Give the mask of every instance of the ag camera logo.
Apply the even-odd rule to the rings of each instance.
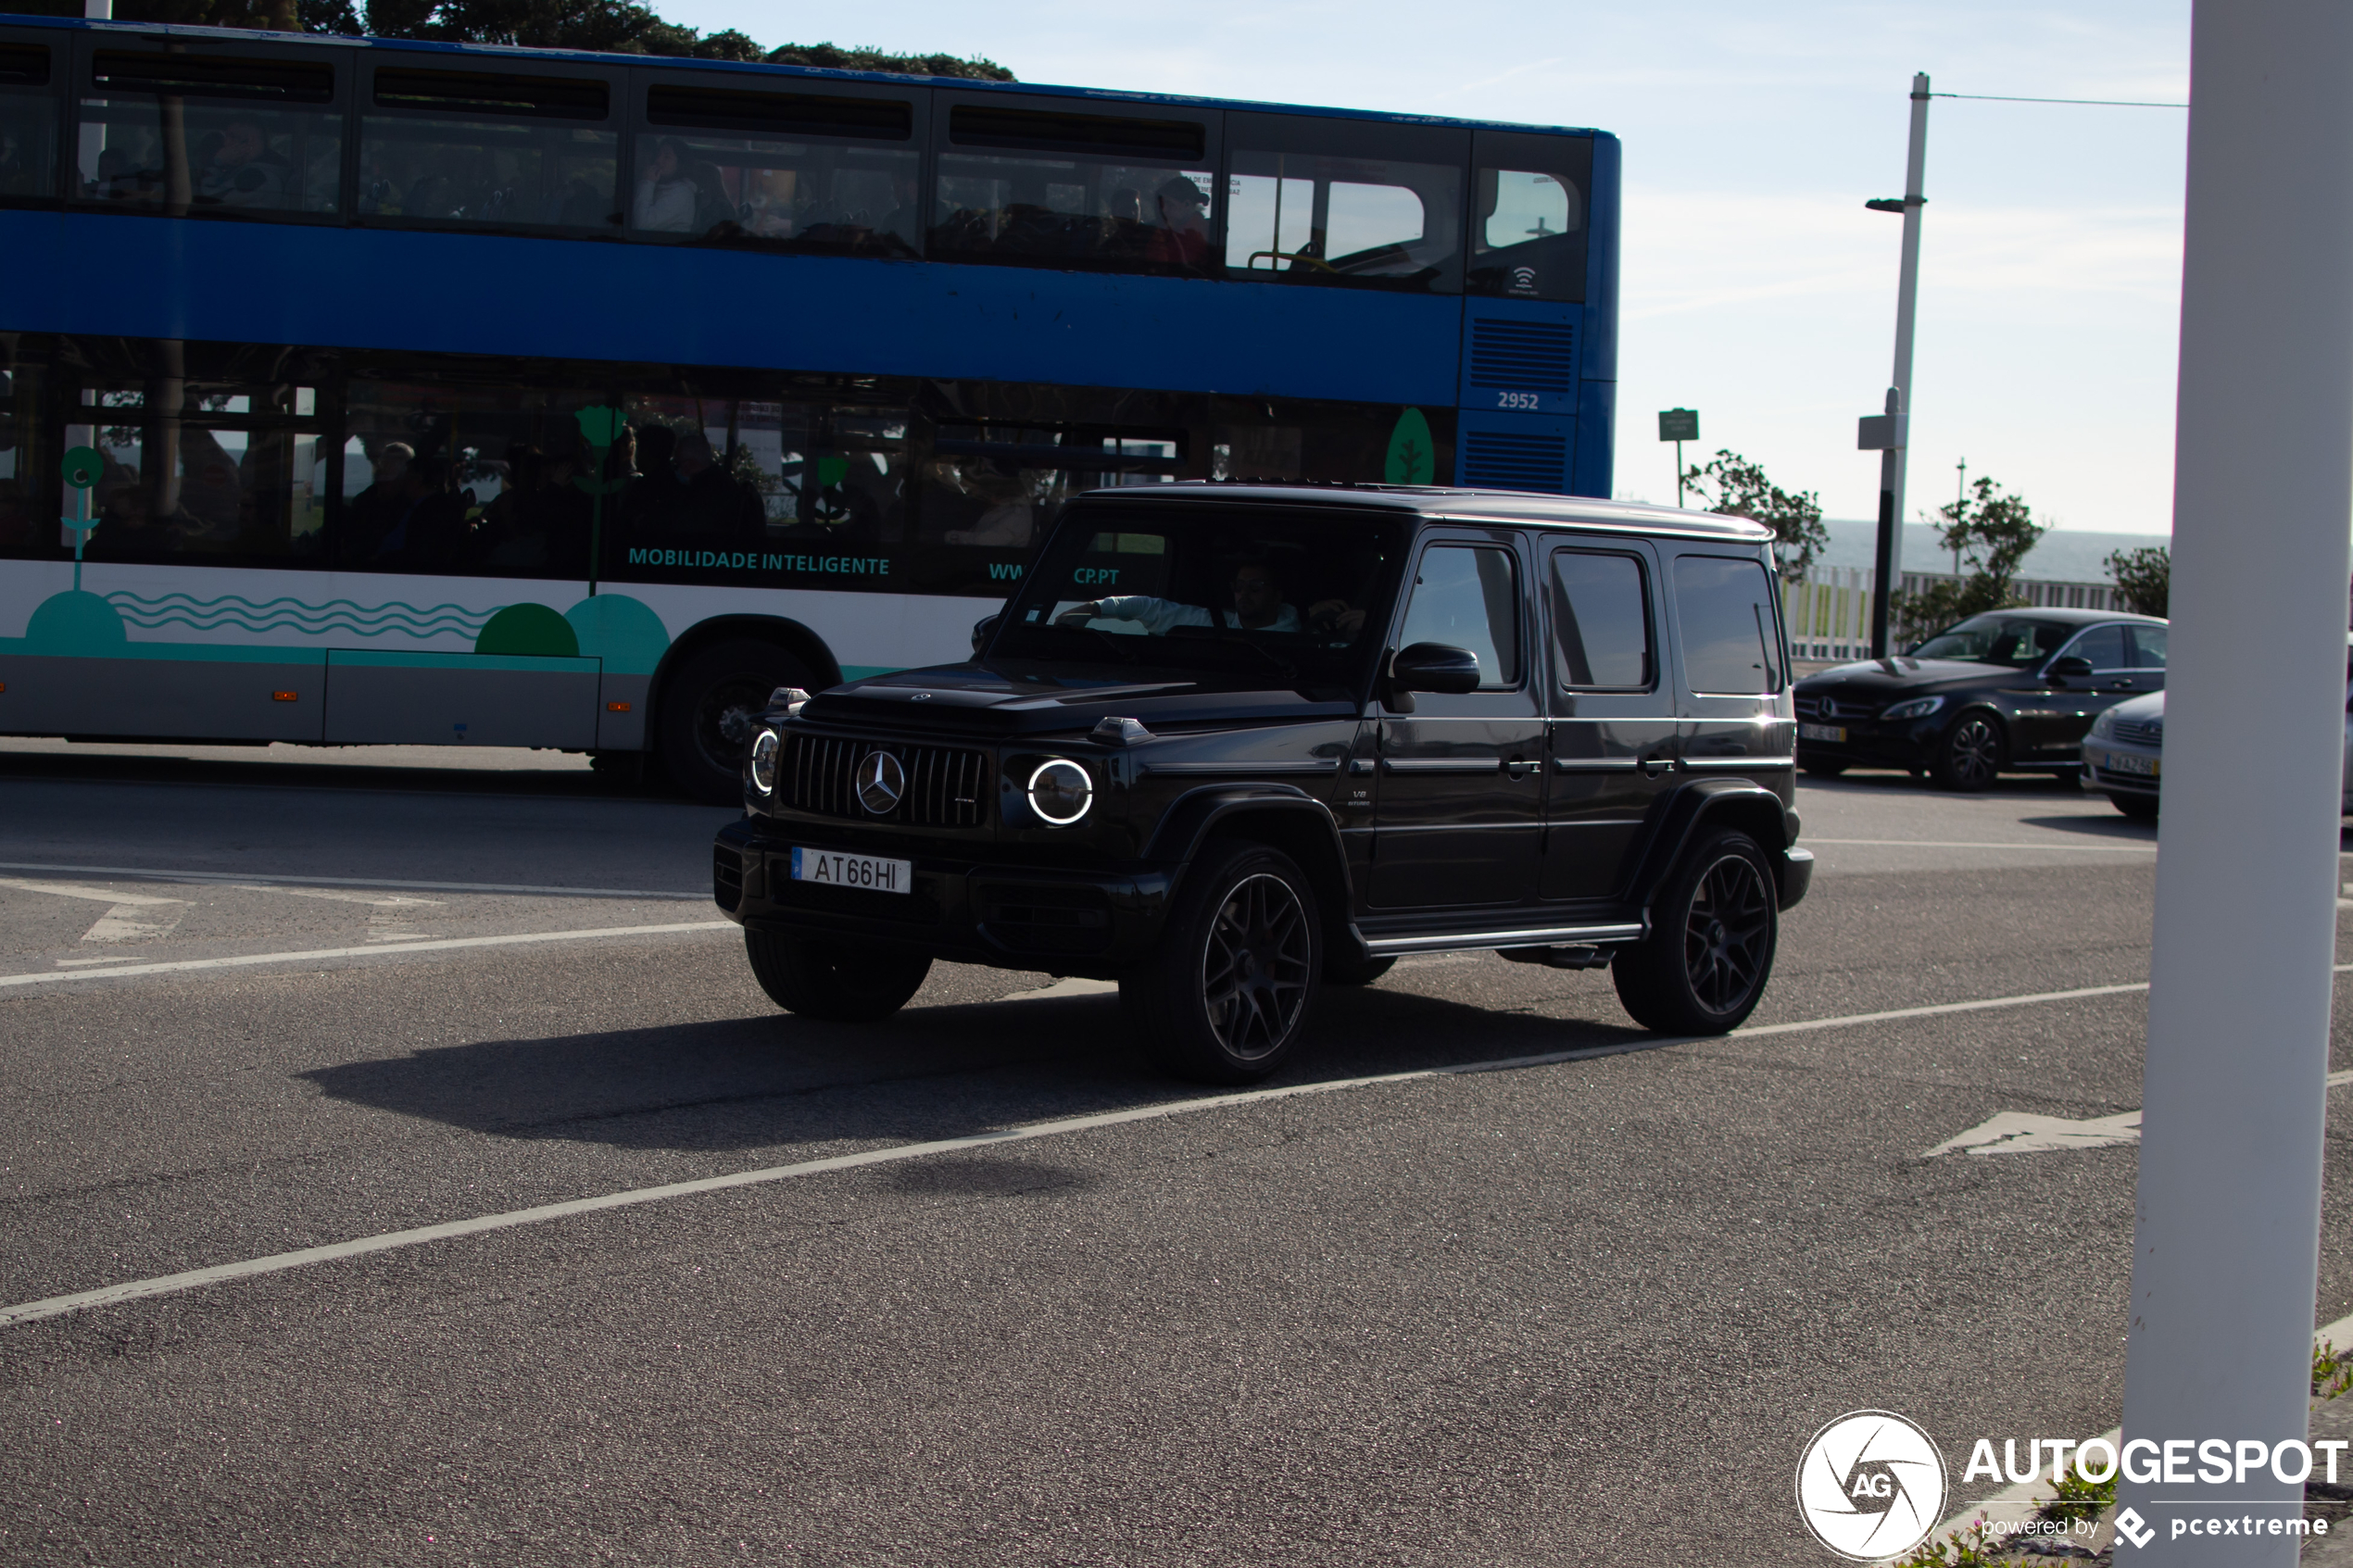
[[[1905,1552],[1929,1536],[1942,1516],[1947,1487],[1945,1466],[1933,1440],[1915,1424],[1894,1412],[1864,1409],[1835,1419],[1818,1431],[1803,1453],[1796,1477],[1796,1499],[1802,1515],[1818,1541],[1836,1554],[1855,1562],[1873,1562]]]

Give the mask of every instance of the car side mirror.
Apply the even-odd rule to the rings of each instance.
[[[1467,649],[1432,643],[1416,643],[1397,652],[1390,665],[1390,686],[1399,691],[1421,691],[1442,694],[1463,694],[1476,690],[1482,680],[1477,656]]]
[[[2082,657],[2070,656],[2054,660],[2046,669],[2046,675],[2054,681],[2090,679],[2094,674],[2094,667],[2089,659]]]
[[[971,651],[976,656],[993,633],[1001,619],[1000,615],[991,615],[975,623],[972,629]]]

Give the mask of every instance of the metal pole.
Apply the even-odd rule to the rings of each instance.
[[[2306,1436],[2335,926],[2348,507],[2353,507],[2353,207],[2336,197],[2353,186],[2353,8],[2336,0],[2196,0],[2193,18],[2184,260],[2176,424],[2173,631],[2122,1432],[2128,1452],[2135,1440],[2278,1444]],[[2298,1557],[2295,1536],[2187,1534],[2194,1518],[2297,1518],[2303,1491],[2265,1464],[2221,1485],[2123,1481],[2120,1500],[2155,1534],[2136,1561],[2284,1568]],[[2248,811],[2245,744],[2262,735],[2261,809]]]
[[[1684,470],[1682,453],[1683,443],[1679,439],[1675,444],[1675,458],[1678,506],[1679,509],[1683,504],[1685,492]]]
[[[1898,318],[1891,385],[1901,395],[1901,408],[1908,416],[1918,406],[1912,380],[1921,227],[1924,203],[1923,180],[1931,78],[1925,73],[1917,73],[1912,83],[1899,276]],[[1894,450],[1892,490],[1895,525],[1891,552],[1892,570],[1900,571],[1901,536],[1907,467],[1907,442]]]
[[[1882,447],[1870,638],[1870,658],[1885,659],[1892,653],[1890,602],[1897,587],[1900,571],[1900,532],[1896,526],[1901,482],[1901,445]],[[1891,386],[1886,395],[1885,410],[1893,427],[1901,427],[1897,417],[1903,412],[1900,391]],[[1900,442],[1900,434],[1890,438]]]

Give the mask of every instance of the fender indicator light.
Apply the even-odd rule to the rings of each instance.
[[[278,702],[294,702],[298,700],[298,695],[296,691],[285,690],[272,691],[272,700]]]
[[[632,711],[632,705],[628,702],[623,701],[608,702],[606,706],[606,711],[617,713],[626,713]]]

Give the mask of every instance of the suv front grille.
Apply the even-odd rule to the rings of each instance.
[[[797,734],[787,735],[777,787],[779,803],[797,809],[851,820],[925,827],[973,828],[985,822],[987,754],[975,750]],[[899,761],[904,781],[900,800],[892,810],[878,814],[867,810],[858,796],[857,773],[864,759],[879,750]]]

